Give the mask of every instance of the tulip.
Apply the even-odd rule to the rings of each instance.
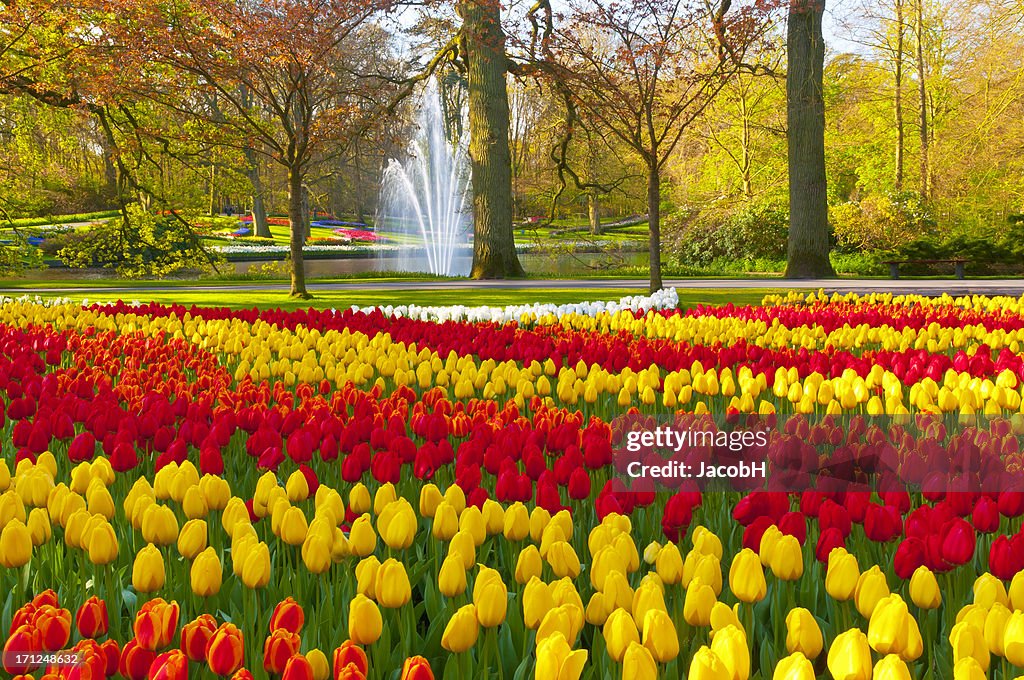
[[[27,524],[27,528],[30,533],[33,547],[38,547],[49,541],[52,535],[52,529],[47,509],[41,508],[35,508],[28,514]]]
[[[530,544],[521,551],[517,560],[514,576],[517,583],[524,585],[529,582],[532,578],[541,576],[543,569],[543,565],[541,556],[537,546]]]
[[[411,585],[404,564],[392,558],[388,558],[377,570],[375,582],[375,598],[380,605],[390,609],[398,608],[408,603],[411,598]]]
[[[118,552],[118,544],[116,535],[112,526],[108,522],[104,521],[90,533],[88,545],[89,561],[96,565],[106,565],[116,559]]]
[[[290,546],[301,546],[305,540],[308,529],[307,520],[301,509],[297,507],[290,507],[285,510],[281,519],[280,532],[280,539]]]
[[[139,550],[134,562],[132,573],[132,583],[136,591],[143,593],[155,592],[163,587],[165,582],[165,575],[163,558],[156,546],[151,543]]]
[[[750,656],[746,638],[742,630],[734,626],[728,626],[714,634],[711,644],[711,650],[721,661],[727,672],[723,677],[732,680],[748,680],[750,672]]]
[[[1024,667],[1024,612],[1014,611],[1012,615],[1007,619],[1003,633],[1003,638],[1002,643],[1004,655],[1007,660],[1015,666],[1020,667]]]
[[[767,586],[762,566],[758,555],[751,550],[745,548],[739,552],[733,560],[729,573],[729,585],[732,592],[740,601],[748,603],[758,602],[766,596]]]
[[[356,592],[371,598],[376,598],[377,576],[381,565],[376,556],[371,555],[361,560],[355,567],[356,585]]]
[[[563,540],[556,542],[550,546],[546,558],[556,576],[560,578],[567,576],[574,578],[580,574],[580,561],[573,548],[568,542]]]
[[[833,641],[829,649],[827,657],[827,666],[834,680],[871,680],[872,674],[872,658],[867,636],[860,629],[851,629],[838,635]]]
[[[829,555],[825,583],[826,590],[830,596],[838,601],[847,601],[854,597],[856,588],[860,578],[860,572],[856,557],[843,549],[834,549]]]
[[[200,597],[210,597],[219,593],[222,583],[223,568],[217,553],[212,547],[207,548],[198,555],[191,566],[190,574],[192,591]]]
[[[823,649],[823,637],[819,626],[810,611],[804,608],[794,608],[787,615],[785,620],[787,629],[786,646],[789,653],[799,652],[809,659],[815,659]]]
[[[560,634],[568,641],[574,641],[582,628],[584,619],[582,610],[576,604],[561,604],[553,608],[546,613],[537,630],[536,637],[536,643],[538,644],[551,635]]]
[[[180,648],[191,661],[203,661],[206,657],[207,644],[217,629],[217,623],[210,614],[203,614],[182,627]]]
[[[121,651],[118,663],[118,673],[129,680],[141,680],[146,677],[149,669],[156,657],[154,652],[140,646],[137,639],[133,638],[127,642]]]
[[[547,613],[555,606],[550,585],[545,583],[538,577],[534,575],[526,585],[522,597],[524,621],[527,629],[536,630]]]
[[[176,631],[179,613],[179,607],[177,602],[166,603],[162,598],[156,598],[143,604],[136,615],[133,628],[138,643],[142,648],[152,651],[157,651],[169,645]]]
[[[188,673],[188,660],[185,654],[180,650],[175,649],[162,653],[155,658],[150,667],[148,673],[149,680],[186,680]]]
[[[505,510],[504,520],[503,535],[507,540],[516,542],[521,541],[530,534],[530,516],[525,506],[520,502],[515,502]]]
[[[441,644],[447,650],[453,653],[465,652],[474,646],[478,638],[479,630],[476,608],[474,604],[467,604],[460,608],[450,619],[442,635]]]
[[[1005,586],[1002,581],[998,579],[990,573],[984,573],[977,578],[973,585],[974,603],[979,605],[987,609],[992,607],[993,604],[998,603],[1004,606],[1009,606],[1009,601]]]
[[[438,581],[439,591],[445,596],[451,598],[455,597],[463,593],[467,587],[467,581],[466,572],[463,565],[462,559],[458,554],[447,556],[442,563],[438,577]]]
[[[987,680],[987,674],[985,670],[977,660],[971,657],[964,657],[955,663],[953,669],[953,680]]]
[[[658,609],[651,609],[645,615],[642,630],[642,643],[651,653],[655,660],[661,663],[667,663],[677,657],[679,653],[678,637],[675,625],[670,616],[665,611]]]
[[[254,677],[251,672],[244,668],[238,670],[231,676],[231,680],[254,680]]]
[[[854,596],[856,607],[862,616],[869,619],[875,607],[879,601],[890,594],[884,573],[880,569],[877,565],[861,574],[856,585]]]
[[[995,603],[989,610],[984,623],[983,633],[987,644],[991,653],[1000,656],[1005,656],[1004,642],[1005,628],[1011,616],[1011,611],[1005,606],[999,603]]]
[[[790,581],[798,580],[803,575],[803,558],[801,545],[796,537],[789,535],[783,535],[771,551],[769,565],[774,575],[781,580]]]
[[[263,588],[269,583],[271,567],[269,549],[265,543],[259,542],[245,553],[241,577],[244,584],[251,589]]]
[[[314,673],[312,665],[304,655],[297,653],[286,661],[280,680],[314,680]]]
[[[627,649],[631,643],[640,643],[640,636],[635,623],[629,611],[622,609],[617,609],[608,616],[603,627],[603,634],[609,656],[617,662],[622,662]]]
[[[443,500],[443,497],[436,485],[432,483],[427,483],[422,486],[420,490],[419,501],[419,511],[420,515],[426,518],[433,518],[437,508]]]
[[[85,601],[79,608],[75,618],[77,628],[81,637],[95,639],[101,637],[107,633],[109,624],[106,602],[93,595]]]
[[[351,665],[355,667],[364,677],[368,670],[368,661],[366,653],[361,647],[349,640],[347,640],[334,650],[333,659],[334,676],[337,680],[343,669]]]
[[[355,644],[364,645],[370,645],[377,641],[381,635],[383,624],[381,614],[376,604],[364,595],[358,594],[350,601],[349,614],[349,637]]]
[[[815,676],[813,665],[801,652],[796,652],[779,660],[772,676],[772,680],[814,680]]]
[[[178,526],[176,517],[170,507],[153,504],[146,508],[142,517],[142,523],[141,527],[143,538],[148,543],[163,546],[173,544],[178,536]]]
[[[370,522],[369,514],[363,514],[355,520],[352,524],[349,535],[349,545],[352,553],[358,557],[365,557],[371,554],[375,550],[377,537]]]
[[[417,520],[415,512],[407,500],[401,498],[383,509],[377,520],[378,530],[381,538],[390,549],[399,550],[407,548],[412,544],[415,537],[417,526]]]
[[[192,560],[204,550],[207,548],[207,525],[205,520],[199,519],[191,519],[185,523],[179,534],[177,542],[177,548],[180,554],[187,559]]]
[[[35,613],[33,617],[33,624],[39,636],[39,642],[42,649],[46,651],[56,651],[62,649],[67,643],[70,637],[71,627],[70,611],[49,605],[42,605]]]
[[[287,597],[276,605],[271,616],[269,624],[269,629],[271,632],[280,628],[296,634],[300,634],[304,624],[304,611],[301,605],[291,597]]]
[[[542,640],[538,645],[536,653],[537,657],[535,677],[553,680],[578,680],[588,657],[588,651],[583,649],[573,651],[563,635],[556,633]]]
[[[731,677],[731,671],[709,646],[701,646],[694,655],[690,663],[689,671],[687,676],[688,680],[725,680]]]
[[[710,623],[712,630],[712,637],[718,632],[729,626],[734,626],[746,635],[743,627],[738,617],[739,603],[733,609],[721,602],[716,602],[712,609],[710,617]]]
[[[623,660],[623,669],[622,676],[623,680],[656,680],[658,676],[658,670],[657,665],[650,651],[642,645],[635,641],[630,643],[625,652]]]
[[[27,526],[18,519],[11,519],[0,532],[0,566],[11,569],[19,568],[28,563],[32,553],[32,538]]]
[[[303,563],[309,572],[315,574],[322,574],[327,572],[332,565],[332,542],[321,535],[317,535],[310,531],[302,545],[301,552]]]
[[[358,483],[352,487],[349,493],[349,507],[353,512],[361,515],[366,513],[370,510],[372,502],[369,492],[366,486],[362,483]]]
[[[508,598],[508,591],[497,570],[481,566],[480,571],[474,583],[473,596],[473,602],[476,607],[476,615],[481,626],[485,628],[493,628],[504,622],[507,610]]]
[[[878,661],[875,665],[873,673],[873,680],[912,680],[912,676],[909,669],[903,659],[895,654],[889,654]]]
[[[692,626],[708,626],[710,622],[710,616],[712,608],[717,601],[714,591],[710,586],[704,584],[699,578],[695,578],[689,585],[686,591],[683,615],[687,623]]]
[[[923,643],[916,619],[910,614],[906,604],[899,595],[893,594],[881,599],[874,609],[869,621],[868,632],[869,645],[881,654],[895,653],[907,661],[915,661],[923,651]]]
[[[263,667],[270,674],[282,674],[288,661],[299,652],[300,640],[298,635],[283,628],[279,628],[272,631],[265,640],[263,650]]]
[[[206,660],[211,671],[217,675],[226,677],[232,675],[241,667],[244,660],[243,633],[233,623],[224,623],[219,626],[210,637],[205,653]]]
[[[918,608],[925,609],[935,609],[941,605],[942,597],[935,575],[928,567],[922,565],[915,570],[909,584],[909,592],[911,599]]]

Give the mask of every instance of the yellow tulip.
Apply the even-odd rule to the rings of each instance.
[[[132,583],[136,591],[142,593],[150,593],[160,590],[165,584],[165,569],[162,555],[155,545],[151,543],[139,550],[134,561],[132,575]]]
[[[642,643],[650,652],[655,660],[661,663],[666,663],[676,658],[679,653],[679,645],[677,631],[674,623],[668,613],[659,609],[651,609],[645,614],[642,630]]]
[[[457,554],[447,556],[444,560],[439,571],[438,579],[439,591],[447,597],[452,598],[462,594],[467,589],[467,580],[466,571],[461,556]]]
[[[528,629],[536,630],[539,626],[549,611],[555,607],[550,585],[545,583],[535,576],[528,581],[523,592],[522,603],[525,624]]]
[[[362,515],[368,512],[371,508],[371,498],[367,487],[361,483],[356,483],[349,492],[349,508],[355,513]]]
[[[729,574],[729,585],[732,592],[740,601],[748,603],[758,602],[766,596],[767,586],[761,562],[757,554],[746,548],[739,552],[733,560]]]
[[[192,560],[202,551],[207,547],[207,525],[204,519],[193,519],[186,522],[182,528],[178,537],[177,544],[177,548],[180,554],[187,559]]]
[[[88,544],[88,554],[90,562],[96,565],[105,565],[116,559],[118,552],[118,542],[113,527],[104,519],[90,534]]]
[[[953,669],[953,680],[987,680],[987,672],[976,659],[969,657],[964,657],[955,663]]]
[[[1003,654],[1007,660],[1015,666],[1024,667],[1024,612],[1014,611],[1010,617],[1006,620],[1002,639]]]
[[[370,522],[370,516],[364,513],[354,521],[351,526],[348,540],[350,549],[353,555],[360,557],[364,557],[373,553],[376,547],[377,537]]]
[[[32,551],[32,537],[26,525],[20,519],[10,519],[0,533],[0,565],[6,568],[19,568],[27,564],[31,557]]]
[[[449,621],[442,635],[441,641],[442,647],[453,653],[460,653],[468,651],[476,644],[479,634],[479,625],[475,605],[467,604],[456,611]]]
[[[803,558],[802,549],[798,539],[794,536],[788,535],[783,535],[772,550],[770,554],[770,567],[774,575],[781,580],[790,581],[798,580],[803,574]]]
[[[191,566],[190,574],[192,591],[202,597],[209,597],[217,594],[221,588],[222,580],[222,566],[217,552],[212,548],[205,548],[195,559]]]
[[[535,676],[547,680],[578,680],[588,657],[588,651],[583,649],[573,651],[564,636],[558,632],[546,638],[538,644],[536,654],[537,658]]]
[[[375,599],[383,607],[393,609],[403,606],[411,600],[411,585],[404,564],[393,558],[387,558],[376,571],[375,584]]]
[[[717,655],[707,646],[701,646],[691,659],[687,680],[725,680],[731,677],[731,671]]]
[[[909,586],[909,592],[911,599],[918,608],[925,609],[934,609],[940,607],[942,599],[940,590],[935,576],[927,566],[922,565],[916,569],[911,578]]]
[[[867,636],[860,630],[855,628],[840,634],[834,639],[829,649],[827,657],[827,666],[834,680],[871,680],[872,672],[872,658]]]
[[[357,645],[370,645],[376,642],[382,633],[383,623],[380,611],[375,603],[364,595],[358,594],[350,601],[348,622],[349,630],[349,638]]]
[[[748,680],[750,672],[750,655],[746,637],[742,630],[734,626],[728,626],[715,634],[711,642],[711,650],[721,661],[726,670],[723,680]]]
[[[829,554],[828,559],[825,583],[826,592],[834,599],[838,601],[847,601],[854,597],[857,585],[861,576],[858,563],[855,555],[848,553],[844,548],[836,548]]]
[[[779,660],[772,676],[772,680],[814,680],[815,676],[813,664],[801,652],[796,652]]]
[[[890,594],[884,573],[883,573],[877,565],[862,573],[858,579],[854,593],[856,607],[862,616],[869,619],[879,601]]]
[[[531,544],[525,547],[519,554],[516,565],[514,575],[515,581],[521,585],[528,583],[535,576],[539,577],[542,574],[543,568],[542,558],[538,549],[535,545]]]
[[[709,626],[711,611],[717,601],[713,590],[710,585],[706,585],[697,577],[690,584],[686,591],[683,615],[687,623],[692,626]]]
[[[493,628],[504,622],[507,610],[508,598],[508,591],[497,570],[482,566],[474,583],[473,596],[473,602],[476,606],[476,613],[479,624],[485,628]]]
[[[616,662],[622,662],[629,646],[634,643],[640,643],[640,636],[631,614],[626,609],[615,609],[608,617],[603,627],[603,635],[609,656]]]
[[[459,521],[458,516],[454,508],[449,503],[442,501],[437,507],[433,516],[432,529],[432,536],[436,539],[443,541],[450,541],[459,530]]]
[[[245,553],[241,577],[243,582],[248,588],[253,589],[265,587],[269,583],[271,570],[269,549],[265,542],[257,542]]]
[[[306,500],[309,496],[309,486],[305,476],[300,470],[295,470],[289,477],[286,483],[285,487],[288,498],[291,503],[299,503]]]
[[[880,600],[875,607],[869,620],[868,633],[869,645],[881,654],[895,653],[908,662],[916,660],[923,653],[923,643],[916,619],[910,614],[907,605],[898,594],[892,594]]]
[[[880,659],[875,665],[873,673],[873,680],[912,680],[912,675],[904,660],[895,654],[889,654]]]
[[[550,548],[547,555],[547,560],[556,576],[560,578],[567,576],[574,578],[579,575],[581,569],[579,559],[571,545],[566,541],[560,541],[553,544]]]
[[[379,516],[386,506],[396,501],[398,497],[396,490],[393,484],[389,482],[380,486],[374,495],[373,502],[373,514]]]
[[[506,539],[510,541],[520,541],[524,539],[529,535],[530,529],[530,516],[525,506],[520,502],[514,503],[505,511],[503,521],[503,534]]]
[[[622,680],[658,680],[658,670],[656,662],[651,653],[646,647],[634,641],[629,644],[624,654]]]
[[[388,547],[394,550],[400,550],[408,548],[414,541],[418,523],[415,512],[407,500],[402,498],[385,507],[378,517],[377,524],[380,537]]]
[[[794,608],[787,615],[785,620],[787,629],[786,646],[789,653],[799,652],[810,659],[814,659],[821,653],[823,646],[823,636],[817,622],[809,610],[802,608]]]

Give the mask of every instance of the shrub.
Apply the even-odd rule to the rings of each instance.
[[[760,260],[776,260],[785,258],[787,245],[789,216],[786,201],[778,196],[744,204],[738,211],[725,215],[713,208],[702,213],[676,214],[670,217],[668,227],[675,261],[682,265],[706,266],[717,260],[734,260],[742,267]]]
[[[852,201],[832,207],[830,211],[830,221],[835,233],[838,244],[855,250],[877,252],[893,252],[919,238],[934,233],[936,223],[922,197],[914,192],[901,192],[887,195],[870,195],[858,201]]]

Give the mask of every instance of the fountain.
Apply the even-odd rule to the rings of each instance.
[[[469,184],[469,168],[465,134],[455,145],[448,139],[438,88],[431,82],[418,101],[418,129],[408,148],[407,157],[402,161],[390,159],[384,171],[381,198],[377,214],[376,229],[389,245],[386,251],[382,250],[380,257],[386,259],[385,267],[390,270],[427,272],[438,275],[454,276],[469,274],[471,263],[472,225],[471,212],[467,199]]]

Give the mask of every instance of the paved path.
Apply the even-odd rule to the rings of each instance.
[[[939,295],[946,293],[953,295],[978,294],[1024,296],[1024,279],[904,279],[898,280],[876,279],[787,280],[778,278],[730,279],[667,279],[664,286],[682,289],[703,289],[736,290],[770,288],[812,290],[823,289],[829,292],[881,293]],[[631,288],[643,293],[646,283],[639,279],[529,279],[476,281],[468,280],[436,281],[377,281],[309,282],[309,291],[426,290],[491,289],[522,289]],[[37,288],[0,289],[0,294],[15,296],[29,294],[63,294],[171,292],[184,290],[210,292],[288,291],[288,283],[252,282],[240,284],[201,284],[193,286],[136,286],[98,287],[82,286],[59,288],[41,286]]]

